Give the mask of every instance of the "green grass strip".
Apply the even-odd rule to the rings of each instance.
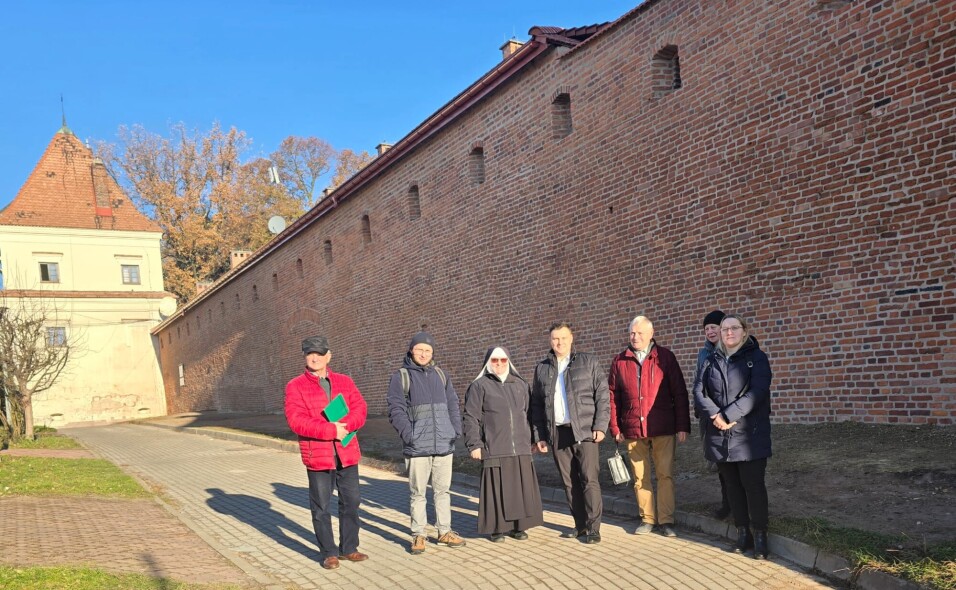
[[[20,439],[16,441],[11,441],[9,445],[10,449],[53,449],[57,450],[68,449],[82,449],[83,447],[73,439],[67,436],[50,434],[41,434],[34,440],[24,439]]]
[[[98,496],[114,498],[147,498],[152,496],[134,480],[108,461],[99,459],[67,459],[12,456],[0,458],[0,497],[19,495],[42,496]]]
[[[878,570],[940,590],[950,590],[956,587],[956,542],[930,546],[921,545],[904,536],[883,535],[851,528],[838,527],[823,519],[782,517],[771,519],[771,532],[804,542],[827,552],[845,557],[856,567]]]
[[[190,584],[136,574],[113,574],[97,569],[74,567],[12,567],[0,565],[0,588],[7,590],[101,590],[107,588],[115,590],[238,590],[240,586],[220,584]]]

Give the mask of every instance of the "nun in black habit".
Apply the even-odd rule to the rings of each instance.
[[[518,540],[526,540],[528,528],[544,524],[540,492],[532,458],[533,441],[529,419],[530,386],[517,372],[506,349],[502,347],[488,348],[481,372],[469,387],[466,393],[463,416],[465,443],[473,459],[482,460],[478,516],[478,534],[490,534],[492,542],[501,542],[509,535]]]

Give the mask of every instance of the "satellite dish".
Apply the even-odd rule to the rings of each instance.
[[[279,234],[284,230],[286,226],[286,222],[283,217],[277,215],[272,217],[268,221],[268,227],[269,231],[273,234]]]
[[[159,307],[159,312],[162,317],[166,318],[172,315],[176,310],[176,299],[171,297],[167,297],[160,300]]]

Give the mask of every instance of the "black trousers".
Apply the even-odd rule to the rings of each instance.
[[[358,550],[359,540],[359,521],[358,512],[360,500],[358,465],[335,469],[318,471],[308,470],[310,506],[314,528],[322,559],[329,557],[352,553]],[[339,544],[337,546],[332,528],[330,507],[333,485],[338,491]]]
[[[577,530],[584,530],[599,533],[603,508],[602,497],[599,481],[599,451],[598,444],[590,441],[575,442],[571,426],[557,426],[553,453],[555,463],[563,482],[569,507]]]
[[[718,463],[718,471],[726,487],[727,494],[736,527],[742,527],[752,526],[754,530],[767,530],[769,521],[768,495],[766,490],[765,477],[767,458],[757,460],[737,462],[726,462]]]

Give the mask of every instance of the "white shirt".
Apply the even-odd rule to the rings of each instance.
[[[555,387],[554,402],[554,417],[556,425],[565,425],[570,424],[568,401],[565,386],[565,374],[570,361],[570,354],[562,360],[558,360],[558,375]]]

